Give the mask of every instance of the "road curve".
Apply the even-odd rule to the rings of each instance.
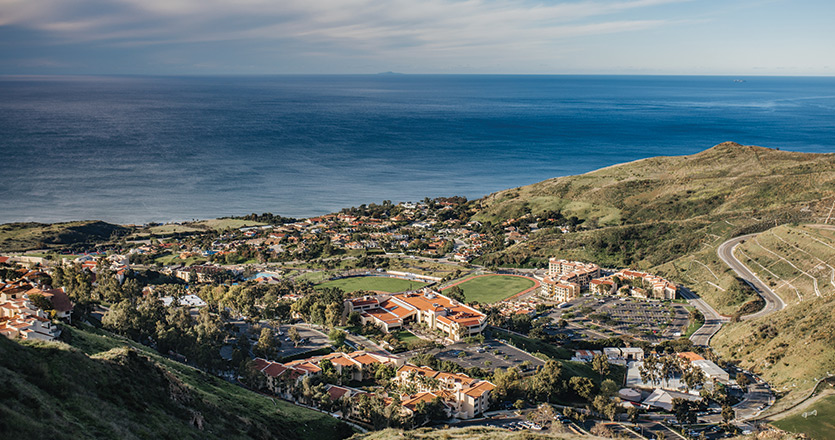
[[[720,259],[726,264],[742,279],[747,283],[763,298],[766,303],[765,307],[761,310],[755,313],[742,316],[740,320],[746,320],[755,319],[783,309],[786,305],[782,299],[775,293],[763,282],[746,266],[739,261],[734,255],[734,250],[739,244],[748,239],[754,238],[758,234],[749,234],[733,238],[721,244],[717,249],[717,253]]]
[[[705,324],[701,327],[690,336],[690,340],[696,345],[703,346],[708,346],[711,339],[721,328],[724,322],[728,322],[728,318],[722,317],[719,313],[703,300],[686,288],[682,287],[681,292],[683,298],[687,299],[689,303],[697,308],[701,312],[705,319]]]

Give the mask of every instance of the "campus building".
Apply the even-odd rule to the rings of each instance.
[[[455,341],[480,334],[486,326],[486,316],[477,310],[429,289],[425,289],[420,293],[408,292],[372,297],[364,297],[345,300],[345,313],[359,312],[363,325],[370,323],[388,332],[401,327],[408,322],[424,323],[431,329],[439,330],[450,340]]]
[[[582,289],[588,287],[593,279],[600,276],[600,267],[592,263],[586,263],[554,258],[550,258],[547,276],[543,279],[540,291],[540,295],[546,298],[562,302],[566,302],[579,296]]]
[[[394,381],[402,385],[413,386],[416,391],[416,396],[402,399],[405,405],[415,399],[429,399],[440,398],[450,409],[451,416],[461,419],[470,419],[486,411],[489,406],[490,393],[496,387],[491,382],[472,378],[463,373],[450,373],[440,372],[427,367],[421,367],[410,364],[406,364],[398,369]]]

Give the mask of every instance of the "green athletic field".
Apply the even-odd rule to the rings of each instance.
[[[503,300],[507,298],[532,287],[535,285],[534,281],[524,278],[512,276],[500,275],[485,276],[474,278],[458,285],[463,291],[467,302],[476,301],[480,303],[492,303]]]

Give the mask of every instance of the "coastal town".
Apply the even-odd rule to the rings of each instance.
[[[108,330],[149,346],[173,360],[205,370],[238,385],[332,415],[362,430],[396,427],[485,425],[504,428],[630,438],[667,437],[720,438],[753,429],[752,419],[774,401],[768,386],[756,375],[722,359],[693,337],[705,325],[704,306],[689,302],[677,284],[658,275],[625,268],[614,268],[553,256],[531,269],[484,267],[474,261],[485,252],[506,247],[547,223],[568,235],[584,226],[554,213],[536,217],[529,215],[494,225],[468,219],[462,198],[451,198],[412,203],[365,205],[335,214],[300,220],[265,215],[223,220],[206,229],[187,224],[144,225],[107,246],[0,256],[0,334],[15,340],[67,341],[69,328],[89,326]]]

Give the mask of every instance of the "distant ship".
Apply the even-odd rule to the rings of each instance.
[[[737,83],[742,83],[747,82],[743,79],[735,79],[734,82]]]

